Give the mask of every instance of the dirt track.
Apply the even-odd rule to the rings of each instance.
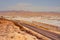
[[[43,35],[53,40],[60,40],[60,34],[57,34],[53,32],[51,32],[44,30],[40,29],[28,24],[23,23],[19,23],[18,21],[18,25],[19,24],[30,29]]]

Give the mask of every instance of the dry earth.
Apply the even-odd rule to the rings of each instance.
[[[4,19],[0,18],[0,40],[38,40],[36,37],[26,33],[20,30],[21,29],[17,26],[11,21]]]

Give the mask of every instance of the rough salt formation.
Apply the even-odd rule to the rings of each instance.
[[[21,31],[19,27],[14,25],[14,23],[10,21],[4,19],[0,19],[0,40],[39,40],[34,36],[30,35],[22,31]]]

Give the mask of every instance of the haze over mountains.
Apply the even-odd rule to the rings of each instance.
[[[58,12],[37,12],[25,11],[0,11],[0,16],[21,16],[25,17],[36,16],[60,16],[60,13]]]

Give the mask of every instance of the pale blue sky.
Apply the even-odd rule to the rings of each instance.
[[[0,0],[0,11],[9,10],[23,10],[36,11],[53,11],[60,12],[60,0]],[[21,6],[22,4],[22,8]],[[29,7],[29,5],[30,5],[30,6]],[[24,7],[23,8],[23,6],[24,6]]]

